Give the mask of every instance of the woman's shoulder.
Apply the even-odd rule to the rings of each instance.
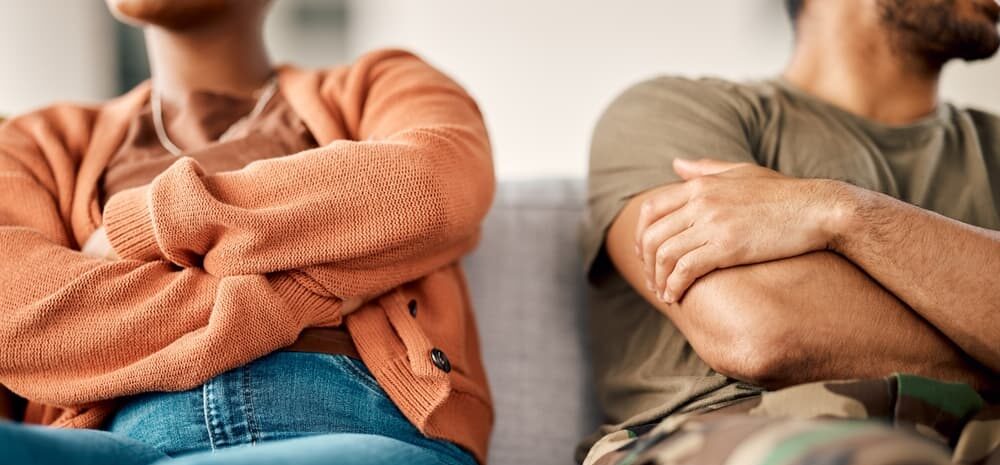
[[[312,69],[290,64],[281,65],[278,69],[281,74],[296,80],[309,79],[324,81],[342,81],[350,79],[371,78],[393,71],[408,71],[426,74],[431,73],[443,76],[443,74],[422,57],[413,51],[400,48],[381,48],[362,53],[350,61],[326,67]]]
[[[85,120],[94,118],[100,110],[100,104],[91,104],[72,102],[56,102],[18,114],[10,115],[0,115],[0,120],[5,128],[13,126],[23,128],[45,123],[50,126],[55,123]]]
[[[144,83],[125,94],[103,102],[90,103],[66,101],[53,103],[27,112],[5,118],[0,123],[0,138],[8,143],[13,140],[20,140],[50,143],[58,141],[69,147],[82,146],[91,139],[98,121],[102,119],[125,119],[148,99],[148,85]]]
[[[50,142],[60,141],[68,144],[75,140],[87,140],[100,111],[101,104],[86,104],[67,102],[59,102],[42,107],[17,115],[4,118],[0,125],[0,144],[9,149],[9,145],[17,141],[38,143],[43,140]]]

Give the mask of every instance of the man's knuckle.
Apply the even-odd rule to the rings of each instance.
[[[642,251],[646,251],[650,243],[650,233],[647,229],[639,234],[638,243],[639,246]]]
[[[723,224],[728,217],[727,213],[724,209],[716,207],[715,205],[710,205],[706,204],[701,210],[701,217],[705,222],[718,226]],[[707,200],[703,202],[708,203],[712,201]]]
[[[738,235],[732,230],[728,228],[722,228],[716,238],[715,243],[722,253],[730,253],[735,249],[738,243]]]
[[[690,259],[682,257],[680,260],[678,260],[674,268],[674,275],[679,279],[683,280],[688,278],[692,272],[693,265]]]
[[[671,252],[670,248],[667,246],[661,246],[656,252],[656,263],[663,264],[670,258]]]
[[[688,205],[692,208],[697,212],[702,212],[710,207],[708,198],[704,195],[699,193],[692,196],[690,200],[688,201]]]
[[[709,184],[709,179],[705,177],[699,177],[701,178],[696,178],[689,181],[689,188],[693,193],[697,194],[705,191]]]
[[[655,203],[653,199],[646,199],[641,202],[640,207],[640,214],[645,215],[651,215],[655,206]]]

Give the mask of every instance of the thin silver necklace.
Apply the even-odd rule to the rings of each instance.
[[[162,96],[154,84],[151,91],[151,105],[154,128],[159,142],[162,147],[175,156],[182,156],[184,152],[169,137],[166,132],[163,119],[162,104]],[[246,121],[252,120],[259,116],[278,90],[278,85],[277,77],[273,76],[265,86],[253,109],[246,115],[229,126],[217,139],[217,141],[223,141],[232,132],[233,128]]]

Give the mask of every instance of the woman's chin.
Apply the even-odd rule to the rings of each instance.
[[[127,23],[140,26],[147,25],[155,25],[170,28],[183,28],[196,26],[211,20],[224,14],[230,6],[235,6],[231,0],[106,0],[109,8],[116,18]]]

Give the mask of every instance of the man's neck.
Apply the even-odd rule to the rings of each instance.
[[[938,88],[941,66],[928,64],[901,56],[890,46],[889,42],[877,28],[874,18],[852,18],[840,22],[822,21],[799,25],[810,30],[800,32],[793,57],[784,73],[785,79],[806,92],[850,112],[887,125],[903,125],[912,123],[933,113],[938,105]],[[847,31],[839,26],[850,24]]]
[[[244,21],[209,25],[194,29],[178,31],[157,27],[147,27],[145,34],[153,82],[166,102],[181,103],[188,94],[197,91],[210,91],[235,95],[249,96],[265,84],[273,72],[259,25]]]

